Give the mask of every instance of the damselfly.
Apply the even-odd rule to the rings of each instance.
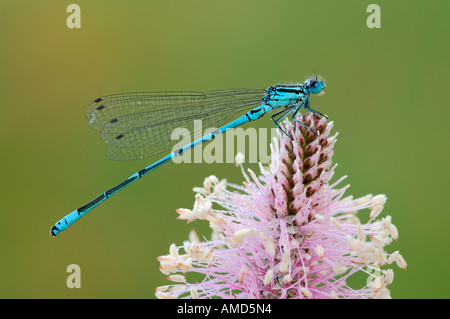
[[[212,139],[218,135],[247,122],[259,119],[265,114],[281,107],[285,107],[270,117],[276,126],[281,129],[278,123],[287,115],[292,113],[292,120],[310,130],[310,128],[296,119],[296,115],[303,108],[321,116],[325,116],[317,111],[310,108],[309,99],[310,94],[320,94],[325,87],[324,82],[314,76],[307,79],[304,84],[272,86],[265,90],[237,89],[206,92],[202,93],[189,92],[134,93],[111,95],[99,98],[93,101],[86,110],[86,116],[92,128],[101,132],[102,139],[108,144],[107,151],[107,157],[118,160],[127,160],[147,157],[169,150],[174,146],[170,138],[172,130],[178,127],[191,128],[194,120],[202,120],[203,127],[218,127],[220,128],[174,151],[152,164],[137,172],[119,184],[103,193],[85,205],[77,209],[64,217],[51,228],[51,235],[55,236],[66,229],[95,207],[135,181],[177,156],[194,147]],[[250,109],[247,113],[231,122],[234,116]]]

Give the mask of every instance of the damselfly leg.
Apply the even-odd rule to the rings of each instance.
[[[318,111],[314,110],[309,107],[309,100],[308,100],[304,107],[305,109],[318,115],[322,117],[325,117],[327,120],[328,118],[327,116],[323,114]]]
[[[279,125],[278,123],[285,117],[293,111],[294,111],[295,106],[290,106],[272,115],[271,118],[274,123],[278,129],[280,129],[284,134],[292,139]],[[281,115],[276,119],[274,118],[278,115]]]
[[[309,100],[305,101],[307,102],[303,102],[297,109],[296,108],[292,116],[292,119],[297,123],[301,125],[307,129],[313,132],[315,136],[317,136],[316,132],[308,126],[301,122],[296,119],[296,116],[297,114],[304,105],[309,105]],[[306,110],[306,107],[305,108]]]

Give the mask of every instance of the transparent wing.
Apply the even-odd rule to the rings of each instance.
[[[86,116],[91,127],[101,132],[102,140],[108,143],[107,156],[112,159],[119,160],[127,160],[148,157],[171,149],[177,142],[170,139],[174,128],[187,128],[191,134],[191,138],[202,136],[203,131],[208,128],[218,128],[229,122],[237,115],[241,115],[262,103],[261,98],[265,95],[265,90],[237,89],[229,90],[205,92],[172,92],[130,93],[106,96],[93,101],[86,110]],[[194,125],[194,120],[201,120],[201,127]]]

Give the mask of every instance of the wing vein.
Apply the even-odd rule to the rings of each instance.
[[[229,122],[232,118],[261,104],[261,99],[264,95],[264,90],[239,89],[235,90],[229,90],[205,92],[165,92],[143,93],[131,93],[112,95],[99,98],[92,102],[86,110],[86,115],[89,124],[92,128],[101,132],[102,140],[108,144],[107,155],[110,159],[127,160],[148,157],[171,149],[176,142],[171,139],[172,131],[177,128],[184,128],[191,132],[191,137],[204,133],[199,131],[209,128],[218,128]],[[194,120],[202,120],[201,127],[194,127]]]

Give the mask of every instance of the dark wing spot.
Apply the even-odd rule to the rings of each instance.
[[[119,135],[114,139],[118,140],[124,137],[124,134],[121,134]]]
[[[174,150],[174,155],[177,156],[178,156],[183,153],[184,149],[183,151],[183,148],[181,148],[179,149],[175,151]]]
[[[95,103],[98,103],[104,100],[101,98],[96,98],[98,99],[94,100]]]
[[[113,123],[115,123],[119,120],[116,118],[115,118],[110,121],[111,125]]]
[[[100,106],[95,109],[97,110],[101,110],[105,108],[105,106],[103,105]]]

